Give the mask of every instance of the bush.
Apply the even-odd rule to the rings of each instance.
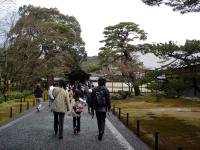
[[[4,99],[4,96],[2,95],[0,95],[0,104],[3,103]]]
[[[32,92],[34,91],[27,90],[25,90],[22,92],[24,96],[28,96],[34,93]]]
[[[185,84],[184,79],[180,78],[178,79],[172,79],[164,80],[153,82],[151,82],[148,86],[148,88],[152,90],[154,94],[158,95],[160,94],[166,97],[172,98],[176,98],[182,96],[184,91],[185,90],[191,85],[186,83]]]
[[[26,90],[22,92],[18,91],[10,91],[6,93],[8,99],[11,100],[15,99],[19,99],[26,96],[30,95],[34,92]]]
[[[185,89],[186,90],[188,88],[188,84],[184,83],[184,80],[182,79],[172,79],[168,80],[168,82],[164,85],[164,89],[166,97],[174,98],[182,96]]]

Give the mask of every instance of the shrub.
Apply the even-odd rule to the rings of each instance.
[[[4,96],[2,95],[0,95],[0,104],[3,103],[4,99]]]
[[[26,90],[22,92],[18,91],[10,91],[6,93],[8,99],[11,100],[15,99],[19,99],[25,96],[31,95],[33,92],[28,90]]]
[[[184,91],[185,90],[187,89],[189,85],[185,83],[184,84],[184,80],[180,78],[181,79],[172,79],[168,80],[168,81],[164,86],[165,95],[168,97],[169,97],[173,98],[182,96]]]

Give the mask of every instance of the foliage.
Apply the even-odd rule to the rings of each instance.
[[[155,81],[156,77],[162,74],[162,70],[156,70],[158,69],[154,70],[153,70],[146,72],[144,76],[143,76],[138,79],[137,78],[137,83],[138,85],[142,85],[147,84],[153,81]]]
[[[99,53],[100,64],[103,66],[107,66],[108,67],[107,74],[111,74],[111,76],[115,74],[117,72],[121,72],[122,77],[123,77],[129,86],[129,90],[133,85],[135,92],[135,94],[138,95],[140,94],[139,89],[135,83],[134,85],[136,78],[136,74],[134,73],[139,71],[142,65],[143,64],[139,62],[137,58],[136,52],[140,51],[140,47],[138,45],[134,45],[133,42],[137,40],[145,40],[147,37],[145,32],[138,27],[140,26],[132,22],[122,22],[113,26],[109,26],[104,29],[104,37],[105,39],[101,41],[101,42],[105,43],[104,47],[100,48],[101,51]]]
[[[5,99],[3,95],[0,94],[0,104],[3,103],[4,99]]]
[[[164,96],[172,98],[183,96],[183,92],[186,90],[187,90],[192,86],[192,82],[194,78],[198,78],[199,77],[192,73],[179,75],[177,77],[171,78],[170,77],[161,79],[159,78],[164,74],[170,74],[168,73],[172,70],[169,69],[165,69],[167,70],[156,70],[145,73],[147,74],[136,81],[140,85],[146,84],[147,86],[147,88],[151,89],[152,92],[157,96]]]
[[[34,93],[31,91],[30,91],[27,90],[22,92],[18,91],[8,91],[6,94],[8,99],[11,100],[15,99],[19,99],[23,97],[28,96]]]
[[[169,41],[171,42],[166,43],[152,44],[149,48],[144,50],[145,53],[152,53],[156,56],[160,58],[162,60],[161,63],[168,63],[166,64],[161,67],[166,67],[170,65],[170,66],[174,68],[177,67],[191,66],[192,65],[199,64],[200,62],[200,55],[199,57],[200,51],[200,41],[198,40],[187,40],[184,45],[177,45],[176,43]]]
[[[82,66],[81,66],[84,71],[85,69],[85,71],[90,73],[95,72],[99,72],[101,69],[99,63],[99,61],[98,56],[90,56],[92,57],[87,57],[87,61],[83,62]]]
[[[168,97],[179,97],[183,95],[184,90],[188,88],[190,86],[188,85],[185,83],[184,84],[184,79],[180,78],[182,79],[172,79],[168,80],[168,81],[164,86],[165,95]]]
[[[122,22],[118,24],[113,26],[109,26],[104,29],[105,30],[104,33],[103,31],[105,40],[100,41],[106,44],[105,45],[105,46],[99,49],[102,51],[99,54],[101,61],[104,65],[108,65],[108,64],[120,59],[123,59],[124,62],[127,62],[127,60],[131,60],[131,54],[132,52],[136,52],[139,50],[137,46],[133,45],[133,41],[137,39],[141,40],[145,40],[147,37],[146,38],[146,34],[143,30],[139,29],[139,25],[136,24],[131,22]]]
[[[168,5],[168,6],[172,7],[174,11],[180,11],[180,13],[185,14],[183,13],[195,12],[199,12],[200,10],[200,0],[142,0],[144,3],[150,6],[153,6],[158,5],[158,6],[162,4]]]
[[[154,85],[150,85],[150,88],[158,90],[159,88],[163,88],[158,91],[162,91],[164,92],[166,96],[174,97],[178,97],[182,95],[184,90],[190,89],[189,88],[189,87],[199,91],[200,88],[199,88],[197,84],[197,80],[198,78],[196,68],[197,70],[199,63],[200,65],[200,41],[198,40],[187,40],[184,45],[178,45],[175,43],[171,41],[167,43],[161,43],[157,44],[147,45],[143,51],[145,53],[153,53],[153,54],[161,59],[160,63],[163,63],[159,71],[161,73],[155,74],[148,74],[141,80],[137,82],[145,82]],[[156,78],[161,74],[165,74],[166,78],[166,82],[164,82],[160,83],[156,82]],[[156,87],[156,84],[158,84],[158,87]],[[162,86],[159,85],[161,84]]]
[[[80,26],[78,22],[75,17],[61,14],[56,8],[45,8],[35,7],[30,5],[28,6],[24,6],[19,8],[19,13],[20,17],[13,28],[10,31],[8,35],[7,50],[6,48],[4,52],[7,57],[7,65],[4,66],[3,76],[6,80],[10,78],[11,83],[15,83],[19,82],[22,86],[22,90],[26,87],[31,86],[37,79],[51,75],[63,74],[67,71],[69,71],[75,68],[79,68],[81,63],[85,60],[87,55],[84,46],[85,44],[80,36],[81,32]]]

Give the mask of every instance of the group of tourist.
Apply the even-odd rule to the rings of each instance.
[[[110,111],[111,106],[110,101],[109,91],[108,90],[105,86],[106,81],[105,78],[99,78],[98,81],[98,85],[99,86],[95,87],[89,81],[87,84],[83,85],[81,83],[75,82],[73,85],[67,84],[67,86],[65,81],[61,80],[57,83],[53,84],[51,84],[48,90],[49,104],[49,106],[54,115],[54,131],[56,136],[58,134],[59,139],[63,139],[63,128],[65,112],[68,111],[68,115],[73,117],[73,130],[74,134],[78,134],[80,131],[81,114],[83,111],[83,107],[87,105],[88,107],[87,111],[92,117],[93,118],[94,117],[94,113],[96,113],[97,123],[99,132],[98,137],[99,140],[102,140],[105,128],[105,123],[106,113]],[[41,108],[42,92],[43,92],[41,88],[40,84],[37,84],[34,92],[35,94],[35,98],[38,105],[37,106],[37,111],[39,112]]]

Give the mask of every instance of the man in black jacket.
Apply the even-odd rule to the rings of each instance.
[[[37,106],[37,111],[39,112],[41,107],[42,97],[43,91],[39,82],[36,86],[35,90],[34,91],[35,99]]]
[[[98,139],[101,140],[102,140],[103,134],[104,134],[105,126],[106,113],[110,111],[111,105],[109,93],[108,89],[105,86],[106,80],[103,78],[99,78],[98,81],[98,87],[96,87],[92,90],[91,99],[91,109],[92,118],[94,115],[94,109],[96,113],[98,127],[99,133]]]

